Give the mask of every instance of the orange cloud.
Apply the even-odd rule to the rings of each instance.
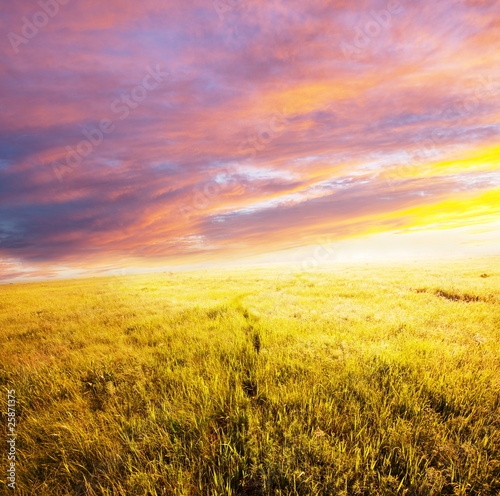
[[[403,2],[397,16],[379,17],[388,4],[381,1],[241,2],[111,1],[104,4],[93,0],[84,4],[70,1],[15,52],[7,42],[0,49],[3,75],[0,94],[0,257],[5,260],[3,278],[26,277],[26,273],[71,274],[128,264],[139,266],[214,262],[306,246],[322,235],[338,241],[384,232],[482,225],[498,216],[498,128],[500,81],[496,49],[498,15],[492,2]],[[0,25],[7,41],[9,32],[21,32],[24,18],[31,20],[41,5],[18,3],[3,7]],[[150,67],[165,75],[153,88],[145,82]],[[356,46],[354,57],[345,55],[345,42]],[[109,121],[110,132],[99,131],[102,120]]]

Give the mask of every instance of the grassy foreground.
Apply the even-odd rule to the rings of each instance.
[[[147,275],[0,286],[0,382],[2,386],[2,429],[5,433],[7,389],[15,389],[17,400],[18,458],[16,494],[29,496],[108,495],[144,496],[317,495],[500,495],[500,263],[492,259],[478,262],[389,266],[343,266],[324,272],[303,272],[266,269]],[[13,494],[5,485],[6,448],[2,448],[2,490]]]

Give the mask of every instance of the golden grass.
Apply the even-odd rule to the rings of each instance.
[[[500,495],[500,266],[494,259],[474,262],[385,266],[357,265],[307,273],[270,269],[146,275],[0,286],[0,380],[4,390],[16,389],[18,432],[17,494],[26,496],[111,495],[229,496],[234,495],[367,495]]]

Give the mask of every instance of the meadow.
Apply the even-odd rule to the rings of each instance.
[[[2,468],[0,480],[5,494],[48,496],[235,496],[240,495],[367,496],[500,495],[500,259],[491,259],[435,263],[381,264],[345,264],[321,270],[302,271],[279,268],[226,269],[0,285],[0,379],[2,395],[2,433],[6,428],[7,390],[15,390],[18,456],[15,492],[6,487],[6,470]],[[6,444],[2,441],[2,467],[5,467]]]

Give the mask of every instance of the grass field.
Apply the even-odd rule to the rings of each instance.
[[[314,495],[500,495],[500,262],[496,259],[438,264],[388,265],[342,265],[330,270],[305,272],[276,269],[228,270],[0,285],[0,377],[4,406],[8,390],[15,388],[18,449],[16,494],[30,496],[107,495],[147,496]],[[5,487],[6,470],[1,469],[2,491]]]

